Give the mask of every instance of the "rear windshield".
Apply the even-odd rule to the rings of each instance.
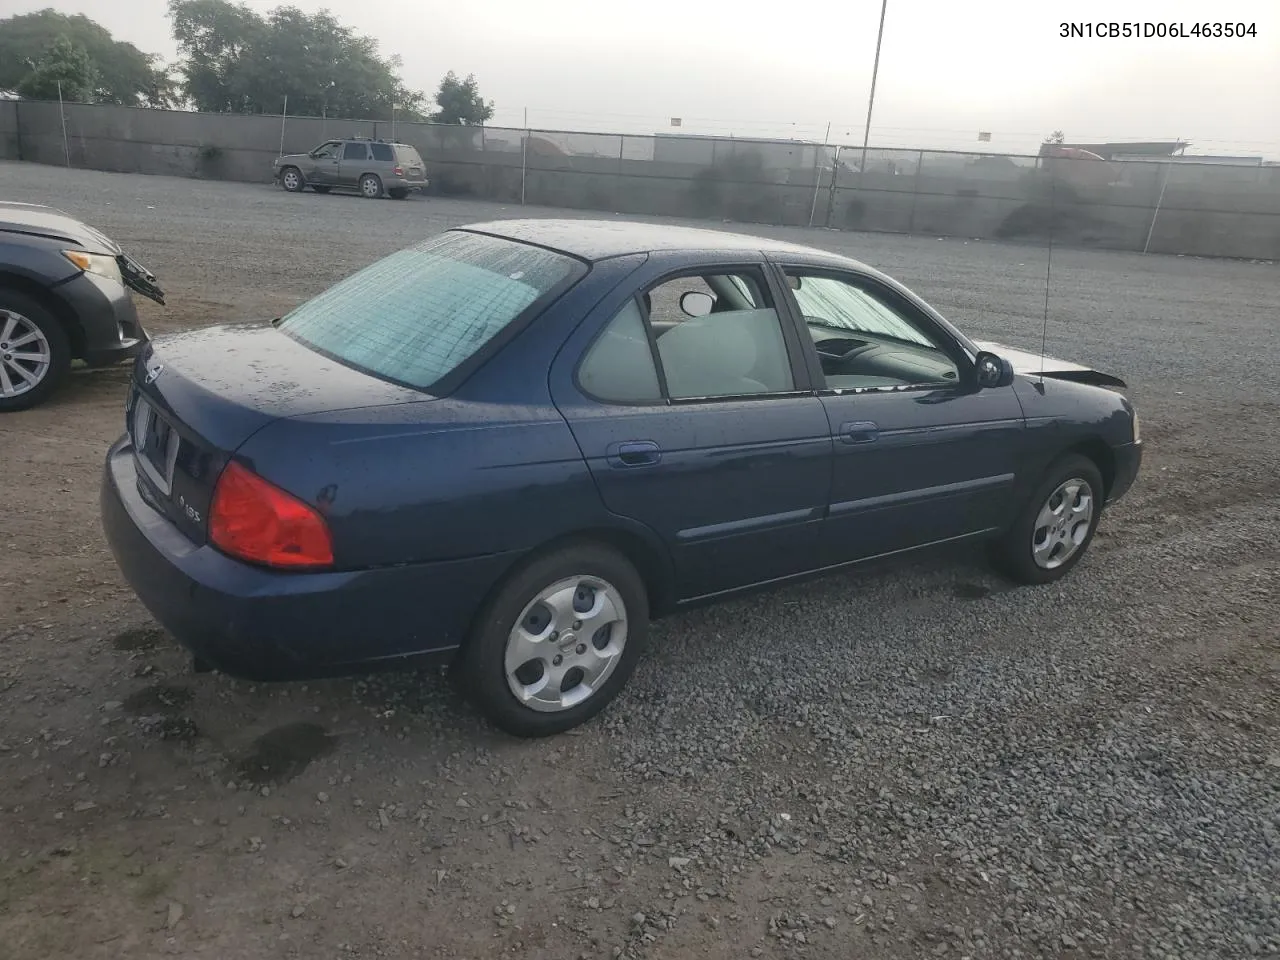
[[[422,165],[422,160],[418,152],[414,147],[405,145],[395,145],[396,159],[403,164],[413,164]]]
[[[575,260],[543,249],[497,238],[461,232],[450,232],[377,261],[287,314],[277,327],[302,343],[341,362],[381,378],[420,389],[428,389],[464,363],[532,305],[582,268]]]

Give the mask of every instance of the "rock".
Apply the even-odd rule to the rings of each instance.
[[[826,917],[823,922],[825,926],[829,929],[835,929],[837,925],[836,919],[832,917]]]
[[[329,799],[329,795],[325,792],[322,791],[318,793],[316,798],[319,803],[323,804],[328,803]]]
[[[167,909],[166,926],[169,929],[173,929],[183,919],[185,911],[183,906],[179,903],[175,902],[170,902]]]
[[[676,869],[682,869],[690,863],[690,858],[674,856],[668,858],[669,867]]]
[[[291,916],[296,919],[303,916],[305,912],[305,908],[300,905],[292,907]]]
[[[631,918],[633,923],[637,926],[643,925],[646,921],[646,915],[642,912],[636,912]]]

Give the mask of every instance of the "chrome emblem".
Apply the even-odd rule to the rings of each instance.
[[[144,385],[150,385],[156,381],[164,368],[162,364],[155,364],[148,369],[143,381]]]

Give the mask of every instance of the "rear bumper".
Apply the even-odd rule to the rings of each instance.
[[[103,366],[135,357],[149,340],[140,322],[132,296],[124,285],[87,274],[80,274],[53,289],[77,318],[84,339],[76,351],[77,356],[91,366]]]
[[[462,643],[474,615],[491,587],[516,557],[508,555],[352,572],[278,573],[237,562],[209,546],[197,546],[143,500],[139,493],[131,443],[123,437],[108,452],[101,491],[102,522],[108,543],[126,580],[155,618],[197,657],[229,675],[256,680],[300,679],[357,673],[453,651]]]
[[[1111,448],[1115,465],[1115,474],[1107,499],[1107,503],[1114,503],[1126,495],[1135,481],[1141,465],[1143,448],[1142,442],[1140,441]]]

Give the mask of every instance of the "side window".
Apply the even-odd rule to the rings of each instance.
[[[370,145],[372,151],[373,159],[379,161],[394,161],[394,154],[391,146],[384,143],[374,143]]]
[[[709,274],[680,277],[662,283],[643,294],[670,398],[674,400],[779,393],[794,390],[795,384],[779,316],[769,300],[762,274],[745,271],[735,274]]]
[[[367,150],[367,146],[363,143],[356,143],[350,142],[345,144],[342,157],[343,160],[364,160],[368,157]]]
[[[640,309],[633,297],[610,322],[588,350],[578,371],[579,384],[589,394],[600,400],[621,404],[653,402],[663,400],[657,373]]]
[[[332,159],[337,157],[340,144],[333,142],[327,142],[313,152],[316,159]]]
[[[843,390],[879,389],[957,383],[960,375],[954,360],[914,318],[906,307],[870,287],[847,280],[787,270],[790,287],[818,353],[828,389]]]

